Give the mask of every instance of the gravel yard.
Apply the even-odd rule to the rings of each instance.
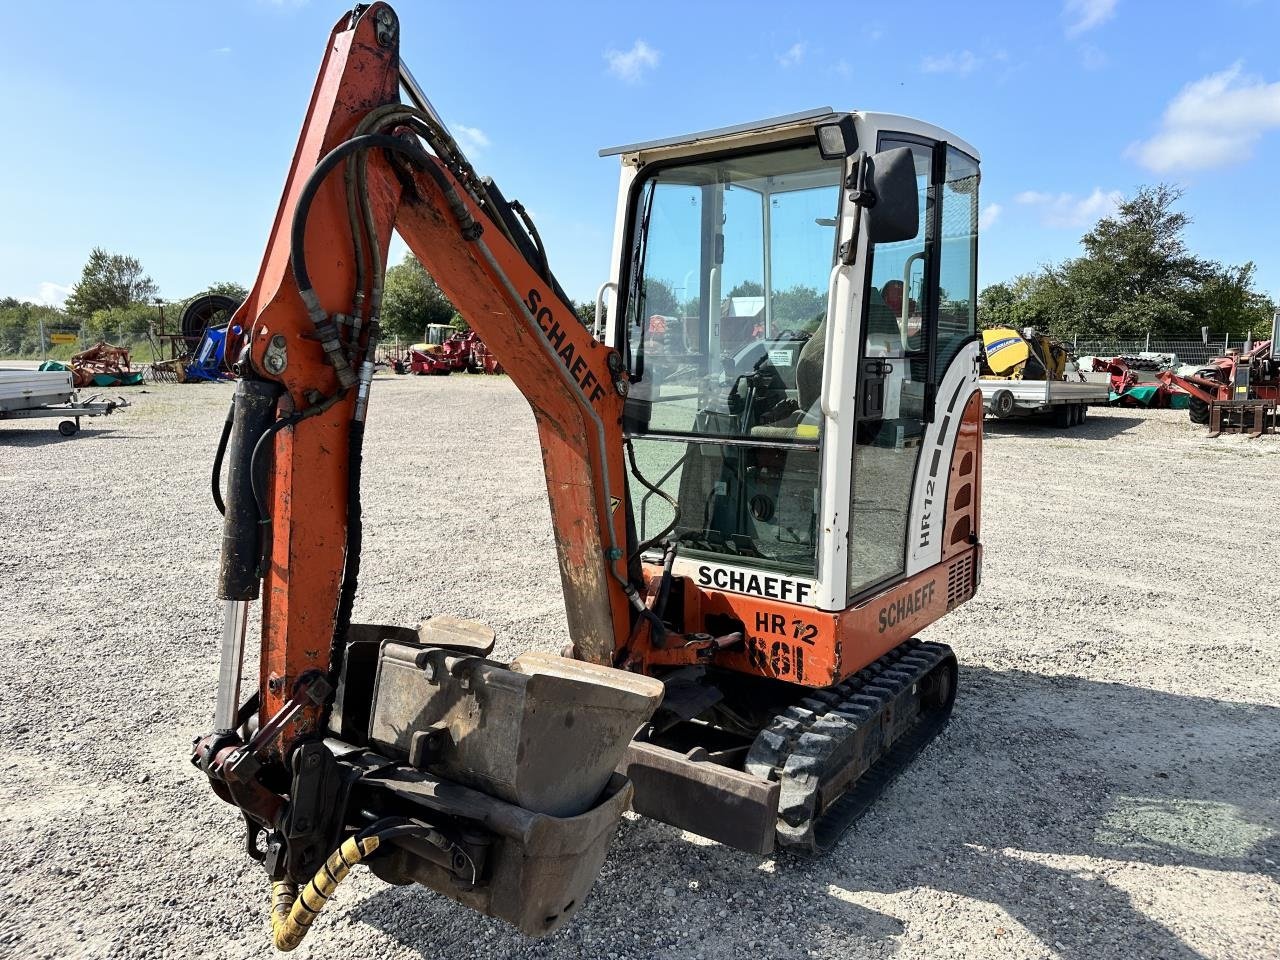
[[[1280,950],[1280,673],[1276,544],[1261,533],[1280,507],[1280,438],[1207,440],[1183,413],[1106,410],[1069,432],[1027,424],[988,426],[984,483],[984,580],[976,598],[925,634],[955,646],[962,667],[954,721],[831,854],[817,861],[761,860],[629,815],[588,904],[561,933],[535,942],[419,888],[388,888],[363,870],[344,886],[298,955],[329,958],[542,957],[547,958],[850,957],[1275,958]],[[267,879],[243,853],[241,824],[186,760],[192,738],[211,724],[220,631],[214,589],[220,526],[208,492],[209,466],[231,388],[209,385],[135,388],[132,408],[61,440],[52,421],[0,425],[0,803],[0,957],[268,957]],[[501,658],[533,647],[557,652],[567,638],[535,432],[526,404],[505,378],[378,378],[366,450],[364,574],[355,619],[412,625],[429,611],[484,619],[499,631]]]

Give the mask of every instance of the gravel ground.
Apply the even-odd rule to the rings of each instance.
[[[977,598],[926,633],[957,647],[962,683],[953,723],[829,856],[813,862],[754,858],[628,815],[589,903],[561,933],[536,942],[418,888],[390,888],[358,870],[298,954],[304,957],[1066,957],[1276,957],[1280,936],[1280,705],[1275,544],[1257,535],[1280,503],[1280,440],[1208,439],[1179,412],[1138,413],[1105,410],[1067,434],[1029,424],[990,426],[985,471],[985,577]],[[213,591],[219,528],[208,495],[208,467],[230,388],[208,385],[134,390],[135,407],[61,441],[51,421],[0,428],[0,849],[11,867],[0,876],[0,957],[268,957],[265,877],[242,853],[238,817],[214,798],[185,759],[192,736],[207,729],[213,705],[219,627]],[[532,417],[506,379],[378,379],[366,458],[366,551],[357,619],[412,624],[428,611],[480,617],[499,629],[502,657],[533,647],[555,651],[567,640]]]

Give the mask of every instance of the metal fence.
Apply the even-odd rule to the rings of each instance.
[[[1243,349],[1246,340],[1224,336],[1215,337],[1211,336],[1206,344],[1203,340],[1168,340],[1152,338],[1126,339],[1098,339],[1072,338],[1072,349],[1075,356],[1095,356],[1108,358],[1118,356],[1133,356],[1145,352],[1175,355],[1177,364],[1202,364],[1230,349]]]
[[[89,345],[85,340],[79,323],[48,325],[33,323],[6,324],[0,329],[0,356],[40,359],[51,357],[64,357],[81,350]]]
[[[41,324],[11,325],[0,330],[0,356],[34,359],[62,359],[93,346],[100,338],[117,345],[124,345],[142,349],[142,360],[150,353],[145,344],[145,332],[141,336],[137,330],[122,325],[116,330],[109,326],[92,335],[84,325],[74,321],[56,324]]]

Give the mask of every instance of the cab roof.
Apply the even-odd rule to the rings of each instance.
[[[609,147],[599,151],[600,157],[635,155],[653,153],[682,152],[700,143],[725,139],[750,139],[755,135],[777,134],[789,128],[810,128],[825,120],[836,120],[843,116],[852,115],[876,130],[890,130],[922,136],[934,140],[945,140],[976,160],[981,160],[978,151],[962,139],[939,127],[913,118],[886,113],[868,112],[843,113],[826,106],[751,122],[664,138]]]

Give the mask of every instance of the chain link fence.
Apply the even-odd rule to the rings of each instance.
[[[118,346],[126,346],[136,354],[135,361],[150,361],[152,352],[145,330],[140,331],[136,324],[98,325],[91,331],[87,325],[75,320],[61,323],[29,324],[0,326],[0,357],[23,359],[52,359],[65,360],[103,340]]]
[[[1135,356],[1142,353],[1172,354],[1176,359],[1176,364],[1203,364],[1231,349],[1242,350],[1247,342],[1243,339],[1224,336],[1210,337],[1207,343],[1201,340],[1171,340],[1151,338],[1127,339],[1099,339],[1073,338],[1071,342],[1075,357],[1092,356],[1107,358],[1119,356]]]
[[[27,359],[65,359],[91,345],[84,337],[81,324],[73,322],[58,324],[39,324],[11,325],[0,329],[0,356]]]

